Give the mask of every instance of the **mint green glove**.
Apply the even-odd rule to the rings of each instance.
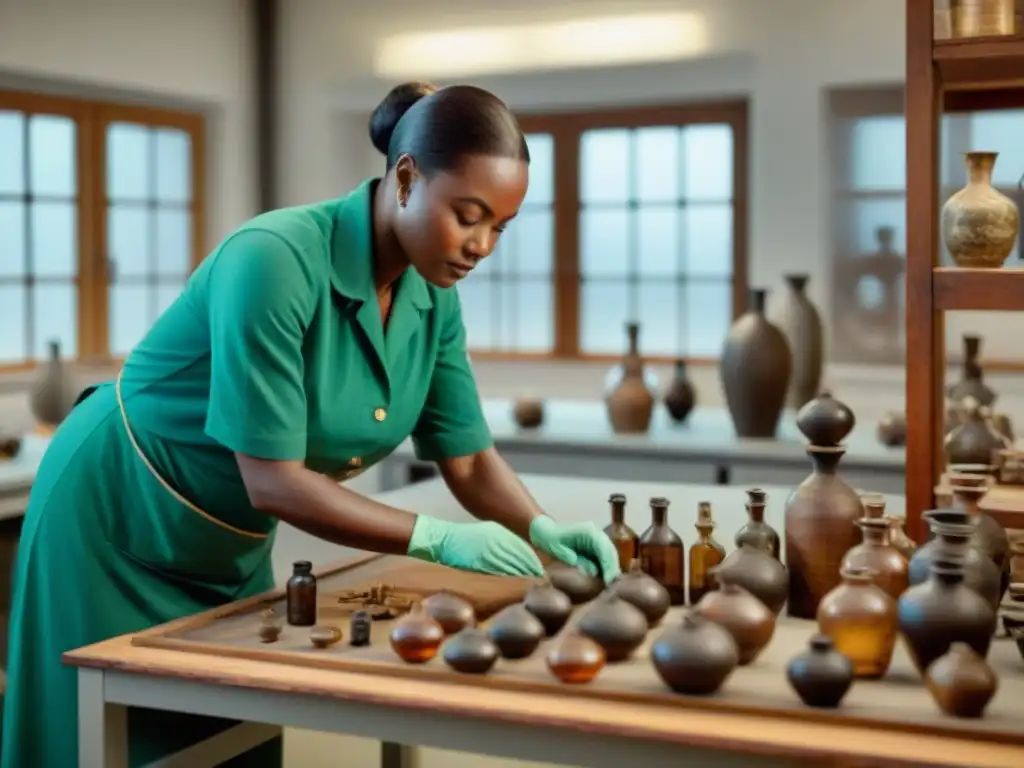
[[[607,585],[621,574],[617,550],[607,535],[591,522],[571,525],[561,524],[549,517],[542,515],[533,520],[529,529],[530,540],[537,549],[571,566],[579,567],[591,575],[600,574]]]
[[[497,522],[452,523],[420,514],[417,519],[410,540],[407,554],[411,557],[460,569],[498,575],[538,577],[543,575],[543,567],[536,553],[527,542]]]

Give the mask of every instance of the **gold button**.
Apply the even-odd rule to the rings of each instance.
[[[374,412],[374,417],[378,422],[382,422],[387,418],[387,413],[385,409],[381,408],[377,408]]]
[[[349,461],[349,466],[353,467],[357,467],[357,468],[362,466],[362,459],[359,457],[354,457]]]

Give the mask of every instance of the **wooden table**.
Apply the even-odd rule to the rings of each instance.
[[[959,740],[880,735],[863,728],[810,725],[762,728],[757,717],[665,712],[665,708],[608,702],[574,702],[570,708],[560,696],[495,691],[409,680],[381,682],[372,676],[319,670],[245,660],[212,657],[134,646],[127,635],[67,653],[64,661],[79,668],[79,735],[81,768],[124,768],[126,751],[125,728],[126,707],[135,706],[239,719],[247,723],[181,754],[189,768],[216,764],[291,726],[368,737],[382,741],[382,767],[399,768],[409,756],[403,745],[438,747],[490,755],[600,768],[634,764],[673,765],[684,753],[696,766],[778,768],[794,765],[794,758],[814,759],[837,752],[899,763],[927,754],[932,765],[1024,766],[1024,751],[1010,748],[985,751],[985,762],[974,762],[972,746]],[[631,500],[629,519],[639,530],[647,525],[646,499],[655,494],[672,499],[671,522],[689,542],[698,500],[713,502],[721,539],[728,542],[745,518],[741,488],[535,476],[523,479],[541,505],[566,523],[590,520],[605,524],[608,494],[623,491]],[[466,517],[437,479],[378,495],[386,503],[454,520]],[[309,557],[319,565],[343,559],[353,551],[321,543],[310,547]],[[771,502],[768,518],[781,527],[782,504],[788,487],[766,486]],[[902,513],[902,498],[889,496],[892,512]]]
[[[642,435],[616,435],[611,431],[603,402],[589,401],[551,401],[546,404],[545,423],[537,430],[523,430],[511,419],[512,401],[487,398],[482,404],[498,450],[519,473],[732,485],[771,484],[796,486],[809,474],[811,464],[804,451],[805,438],[797,431],[793,412],[784,413],[776,440],[737,438],[727,411],[722,408],[697,408],[683,427],[671,422],[664,408],[657,408],[649,433]],[[840,466],[853,485],[899,494],[904,493],[906,456],[903,448],[888,448],[877,442],[874,423],[859,423],[845,443],[848,450]],[[382,463],[382,489],[388,490],[406,485],[415,474],[431,474],[433,466],[416,460],[410,440]]]

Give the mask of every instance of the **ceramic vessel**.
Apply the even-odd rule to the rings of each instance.
[[[648,430],[653,412],[654,396],[645,382],[643,362],[639,350],[639,333],[640,327],[638,323],[628,323],[626,327],[628,342],[628,348],[622,362],[622,377],[615,389],[609,394],[606,403],[610,422],[614,433],[643,433]]]
[[[698,502],[698,515],[695,527],[698,533],[698,538],[690,548],[687,591],[689,604],[694,605],[706,594],[716,588],[717,584],[712,571],[725,559],[725,548],[714,539],[713,534],[715,526],[710,502]]]
[[[784,299],[771,316],[772,320],[784,335],[792,354],[792,372],[787,392],[786,404],[797,410],[817,394],[822,374],[824,355],[824,332],[821,316],[806,294],[806,286],[810,276],[806,274],[789,274],[784,276],[787,287]]]
[[[963,718],[980,718],[998,689],[998,678],[987,663],[965,643],[953,643],[948,651],[929,666],[925,674],[926,685],[940,709],[948,715]]]
[[[650,499],[651,524],[639,538],[639,554],[642,570],[651,576],[667,590],[672,605],[682,605],[685,601],[685,552],[683,539],[669,526],[667,515],[670,501],[663,497],[654,497]]]
[[[598,576],[589,574],[578,567],[569,566],[557,560],[545,568],[546,575],[552,586],[567,595],[575,606],[590,601],[600,594],[605,588],[604,581]]]
[[[949,431],[944,441],[944,452],[949,465],[970,464],[990,467],[996,464],[996,454],[1007,447],[1005,438],[997,433],[988,422],[976,400],[969,395],[962,401],[960,409],[960,422]]]
[[[595,601],[580,618],[576,626],[578,631],[596,642],[603,648],[608,662],[617,662],[627,660],[644,640],[648,629],[648,619],[641,610],[612,592],[606,592]]]
[[[472,605],[464,599],[448,591],[441,591],[425,598],[422,602],[423,607],[427,614],[441,625],[447,635],[452,635],[467,627],[476,626],[476,617]]]
[[[507,659],[519,659],[528,657],[534,652],[545,635],[545,629],[540,620],[527,610],[521,602],[506,607],[492,618],[487,629],[489,636],[497,646],[502,656]]]
[[[309,638],[313,646],[319,649],[324,649],[340,641],[343,636],[342,630],[336,626],[326,625],[315,625],[310,629]]]
[[[988,556],[998,568],[1008,573],[1009,553],[1009,540],[1005,529],[992,517],[981,509],[980,505],[982,500],[988,492],[991,479],[987,475],[956,472],[953,467],[947,477],[952,496],[953,506],[964,511],[975,530],[972,536],[972,543]],[[1000,592],[1005,592],[1005,584]]]
[[[948,399],[955,403],[959,403],[971,396],[981,407],[992,407],[997,397],[996,393],[983,382],[983,370],[980,364],[981,337],[973,334],[962,334],[963,355],[960,380],[949,386],[946,393]]]
[[[440,624],[430,617],[420,603],[416,603],[407,615],[400,619],[390,633],[389,638],[392,649],[406,663],[424,663],[434,658],[445,637],[444,631]]]
[[[966,643],[983,658],[987,656],[996,623],[996,610],[978,592],[964,584],[963,563],[954,557],[948,558],[931,562],[931,576],[927,581],[909,588],[898,600],[899,627],[916,668],[923,674],[932,662],[947,653],[953,644],[959,642]]]
[[[707,695],[717,692],[739,664],[739,649],[732,635],[723,627],[711,621],[692,614],[685,614],[680,623],[666,628],[651,646],[650,659],[658,674],[667,686],[676,692],[693,695]]]
[[[551,637],[557,634],[565,624],[572,612],[572,602],[568,595],[556,588],[549,582],[544,584],[531,586],[524,598],[523,606],[540,621],[544,627],[546,636]]]
[[[835,648],[830,637],[823,635],[818,635],[811,638],[807,649],[795,657],[788,663],[786,672],[787,680],[802,701],[808,706],[820,708],[834,708],[838,706],[849,690],[854,680],[854,670],[852,662]]]
[[[786,557],[789,576],[788,612],[791,616],[807,619],[815,618],[820,600],[840,583],[839,571],[844,555],[861,541],[860,531],[854,523],[865,515],[859,495],[837,474],[838,463],[845,451],[842,447],[820,447],[811,445],[806,450],[813,463],[813,473],[793,491],[787,501],[785,512]]]
[[[852,661],[855,677],[876,678],[885,675],[891,663],[898,631],[898,617],[896,600],[873,583],[871,569],[850,567],[842,570],[842,583],[823,598],[817,611],[817,622],[821,633],[831,638],[836,649]]]
[[[906,445],[907,433],[907,428],[905,414],[893,411],[885,413],[876,425],[876,435],[879,442],[883,445],[889,447],[898,447]]]
[[[890,529],[889,540],[892,546],[898,550],[908,561],[908,585],[909,583],[909,562],[916,552],[917,544],[905,533],[905,520],[902,516],[886,515],[884,519],[889,523]]]
[[[544,418],[544,405],[543,401],[537,398],[518,398],[515,402],[513,408],[513,418],[517,425],[524,429],[535,429],[542,425]]]
[[[675,375],[663,399],[667,411],[674,422],[680,424],[684,423],[696,404],[696,392],[692,383],[687,376],[686,361],[678,358],[675,365]]]
[[[588,683],[595,679],[604,667],[606,662],[606,656],[603,648],[593,640],[577,632],[571,632],[551,649],[546,658],[546,663],[550,673],[563,683],[572,684],[581,684]]]
[[[492,668],[500,656],[499,648],[486,631],[468,625],[446,640],[442,649],[442,656],[445,663],[454,670],[466,674],[484,674]]]
[[[638,557],[639,536],[625,521],[625,515],[627,500],[625,495],[620,493],[612,493],[609,498],[611,521],[604,529],[604,533],[612,540],[618,554],[620,568],[623,572],[627,570],[634,559]]]
[[[777,617],[764,603],[742,587],[729,580],[727,572],[715,575],[719,583],[719,588],[706,594],[694,608],[695,613],[720,625],[730,632],[737,644],[739,655],[739,665],[743,666],[752,663],[770,641],[774,633]]]
[[[929,525],[933,538],[917,549],[908,566],[908,581],[910,586],[915,586],[928,580],[931,576],[932,565],[936,560],[947,559],[952,552],[960,562],[964,585],[976,591],[995,609],[1001,600],[1002,590],[1002,572],[983,551],[975,538],[976,530],[962,509],[948,508],[923,512],[922,517]]]
[[[807,401],[797,412],[797,427],[812,446],[829,447],[839,446],[853,429],[856,423],[855,415],[847,405],[834,397],[830,391],[824,390],[814,398]]]
[[[735,321],[728,335],[720,360],[719,369],[727,404],[737,435],[741,437],[770,438],[775,436],[780,416],[784,405],[792,371],[792,353],[782,331],[765,317],[766,290],[754,290],[751,294],[751,309]]]
[[[789,585],[787,570],[779,560],[763,550],[746,544],[730,553],[716,570],[716,576],[727,573],[730,581],[742,587],[759,599],[776,615],[781,611],[787,600]]]
[[[780,551],[781,545],[778,533],[764,520],[767,503],[767,493],[761,488],[751,488],[746,491],[748,498],[746,505],[748,520],[736,533],[734,540],[737,547],[741,547],[747,544],[767,552],[776,558],[780,558]]]
[[[864,570],[870,572],[870,581],[888,594],[895,601],[909,585],[908,560],[891,543],[889,538],[891,525],[887,520],[876,518],[863,518],[856,523],[862,532],[863,542],[849,550],[842,560],[841,569]]]
[[[975,268],[996,268],[1002,266],[1016,243],[1020,224],[1018,206],[1010,198],[993,187],[992,176],[998,153],[994,152],[973,151],[965,153],[965,164],[968,178],[967,185],[948,199],[942,208],[941,223],[942,236],[948,250],[957,266]]]
[[[670,606],[670,596],[667,590],[657,581],[642,571],[639,559],[635,559],[624,573],[610,585],[609,591],[639,609],[644,615],[650,628],[656,626],[667,612]]]
[[[75,403],[78,393],[78,389],[75,384],[70,370],[65,367],[61,357],[61,348],[59,342],[51,341],[48,345],[48,358],[33,386],[30,396],[30,408],[37,422],[42,425],[56,426],[63,422]]]

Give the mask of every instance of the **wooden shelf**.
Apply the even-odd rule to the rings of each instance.
[[[942,87],[946,89],[972,89],[990,90],[1008,88],[1024,89],[1024,36],[1007,36],[934,41],[933,59],[939,71]]]
[[[935,310],[981,310],[1018,311],[1024,308],[1024,268],[979,269],[952,267],[936,267],[933,271],[933,301]]]

